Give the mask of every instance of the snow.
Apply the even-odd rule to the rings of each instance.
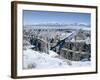
[[[49,50],[49,54],[50,52],[49,56],[54,57],[58,56],[58,54],[51,50]]]
[[[81,61],[82,62],[78,61],[72,61],[73,65],[73,67],[74,67],[78,66],[76,67],[81,66],[79,67],[83,66],[86,66],[91,65],[90,61],[85,61],[87,62]]]
[[[31,68],[33,65],[35,68],[53,68],[54,66],[55,68],[58,67],[60,65],[60,62],[62,64],[62,60],[57,58],[53,58],[54,56],[57,56],[57,54],[55,54],[54,52],[50,51],[51,54],[49,55],[45,53],[42,53],[40,52],[40,53],[36,51],[34,51],[30,49],[24,51],[24,57],[23,58],[24,58],[24,67],[26,70],[27,68]],[[63,62],[63,64],[66,64]],[[54,53],[54,54],[53,54]],[[52,56],[52,57],[51,57]],[[67,64],[67,63],[66,63]]]
[[[85,66],[89,66],[90,65],[90,61],[83,61],[85,62],[79,61],[72,61],[62,58],[56,53],[53,51],[49,50],[49,54],[44,53],[32,50],[33,49],[27,49],[23,51],[23,69],[30,69],[34,68],[39,69],[41,69],[45,68],[43,69],[52,68],[65,68],[70,67],[74,67],[78,66],[76,67]]]

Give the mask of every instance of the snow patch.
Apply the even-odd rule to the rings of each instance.
[[[69,67],[84,66],[89,66],[90,65],[90,61],[84,61],[86,62],[78,61],[72,61],[62,58],[60,58],[58,54],[56,52],[49,50],[49,54],[44,53],[32,50],[33,49],[27,49],[23,51],[23,69],[31,69],[35,68],[40,69],[55,68],[65,68]]]

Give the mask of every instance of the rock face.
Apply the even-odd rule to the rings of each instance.
[[[90,60],[91,54],[91,46],[90,42],[91,44],[90,40],[91,42],[90,37],[87,37],[87,35],[84,31],[80,30],[79,30],[78,34],[74,37],[74,41],[72,40],[68,42],[65,42],[65,43],[63,47],[60,52],[60,55],[67,59],[75,61],[86,60]]]
[[[48,53],[48,49],[49,51],[48,47],[49,49],[48,44],[46,41],[45,41],[41,39],[35,39],[37,40],[33,39],[32,38],[31,44],[35,46],[33,49],[36,51],[38,51]]]

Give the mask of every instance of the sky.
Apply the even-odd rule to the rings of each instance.
[[[91,14],[89,13],[82,13],[68,12],[62,12],[48,11],[41,11],[27,10],[23,10],[23,25],[31,25],[35,24],[50,23],[54,23],[65,24],[69,24],[78,23],[78,24],[82,23],[83,25],[83,23],[89,25],[90,25],[91,21]]]

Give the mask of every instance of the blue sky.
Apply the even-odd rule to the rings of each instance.
[[[89,13],[82,13],[68,12],[60,12],[46,11],[41,11],[27,10],[23,10],[23,25],[30,25],[34,24],[49,23],[57,23],[64,24],[62,23],[66,24],[81,23],[90,24],[91,22],[91,14]]]

